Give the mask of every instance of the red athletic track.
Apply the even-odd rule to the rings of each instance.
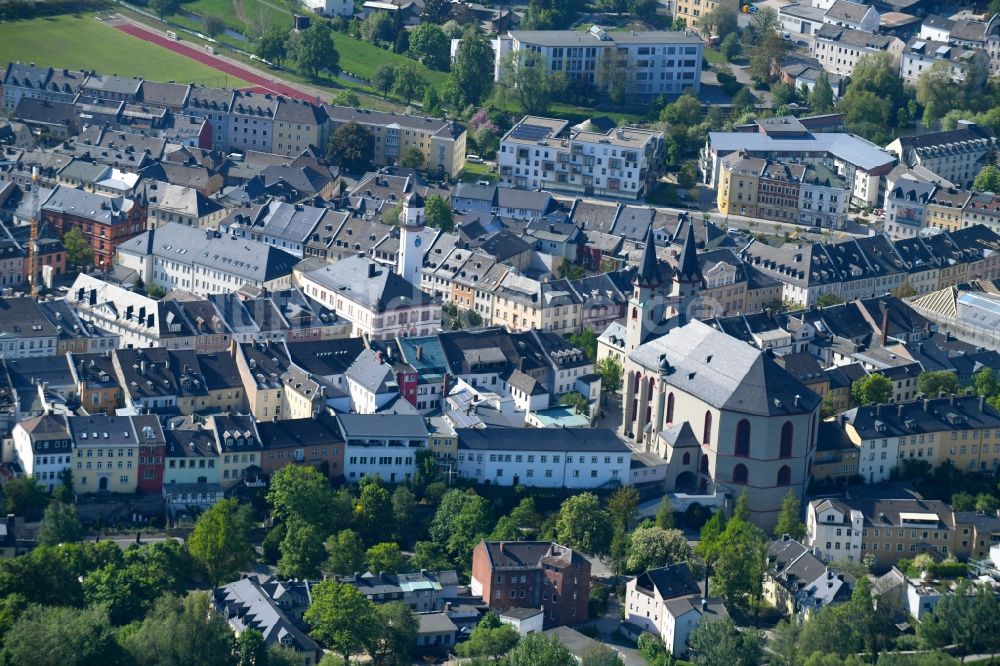
[[[285,84],[261,76],[251,71],[209,54],[203,50],[180,41],[170,39],[132,24],[126,23],[116,26],[121,30],[137,38],[154,43],[162,47],[211,67],[230,76],[237,78],[255,85],[251,90],[255,92],[270,92],[287,97],[316,102],[321,102],[318,98],[308,95]]]

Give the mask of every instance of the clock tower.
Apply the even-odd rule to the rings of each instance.
[[[397,273],[413,285],[416,289],[420,289],[422,273],[423,258],[426,250],[423,246],[424,240],[424,222],[425,206],[424,199],[415,189],[406,198],[400,221],[401,225],[397,267]]]

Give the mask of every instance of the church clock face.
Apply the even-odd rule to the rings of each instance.
[[[422,243],[422,239],[421,237],[417,237],[414,241],[415,248],[416,247],[420,247]]]

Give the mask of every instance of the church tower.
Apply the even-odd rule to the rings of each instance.
[[[425,250],[422,246],[423,241],[425,205],[424,198],[415,190],[407,196],[400,220],[401,226],[399,248],[396,272],[419,290],[421,283],[423,259]]]
[[[633,292],[628,304],[626,327],[626,354],[630,353],[648,337],[662,321],[664,313],[663,287],[656,252],[652,226],[651,224],[647,234],[640,264],[633,281]]]
[[[672,287],[670,291],[671,315],[678,314],[685,314],[694,319],[696,313],[687,311],[689,307],[697,298],[701,289],[703,278],[698,260],[693,221],[687,216],[686,223],[686,233],[685,240],[676,264],[672,271]]]

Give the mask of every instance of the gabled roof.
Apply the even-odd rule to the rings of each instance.
[[[701,596],[701,590],[688,565],[682,562],[659,568],[647,570],[636,578],[636,586],[651,591],[655,591],[662,599],[667,600],[689,596]]]

